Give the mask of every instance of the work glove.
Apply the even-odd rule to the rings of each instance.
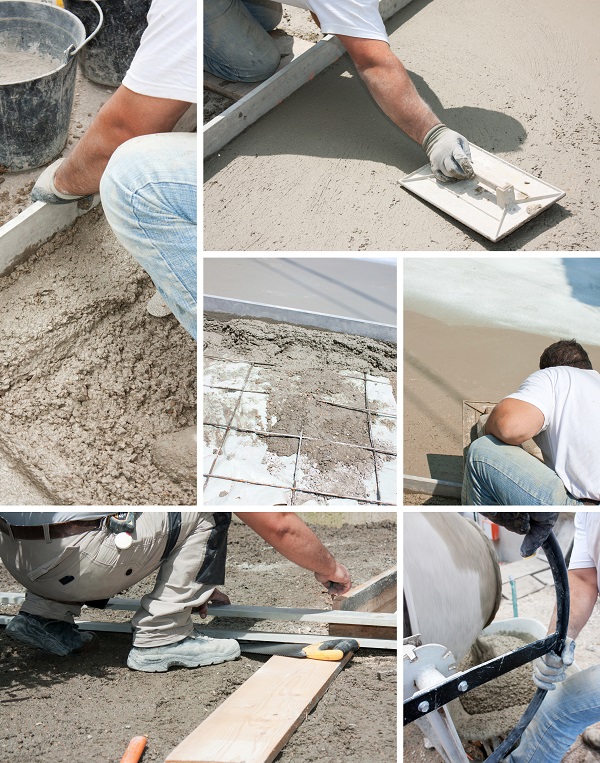
[[[54,184],[54,180],[56,172],[64,160],[64,158],[60,158],[48,166],[40,175],[31,192],[31,197],[34,202],[39,201],[54,204],[66,204],[86,197],[85,196],[64,194],[58,191]]]
[[[565,641],[565,645],[560,656],[552,652],[547,653],[533,662],[533,680],[537,687],[550,692],[556,688],[556,684],[562,682],[566,677],[566,668],[572,665],[574,661],[574,654],[576,642],[568,636]]]
[[[558,518],[558,512],[492,512],[482,513],[485,517],[515,533],[525,535],[520,551],[522,557],[530,556],[545,542]]]
[[[445,182],[468,179],[475,176],[471,158],[469,143],[463,136],[449,129],[443,124],[438,124],[427,132],[422,145],[429,158],[432,171],[438,181]]]

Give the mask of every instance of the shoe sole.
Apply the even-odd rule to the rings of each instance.
[[[172,667],[194,668],[218,664],[236,659],[239,655],[228,657],[222,657],[218,656],[201,660],[186,660],[182,658],[157,658],[154,661],[152,657],[146,657],[143,665],[136,663],[136,660],[128,656],[127,666],[131,669],[143,672],[166,672]]]
[[[86,651],[91,648],[95,641],[95,636],[87,642],[83,644],[80,648],[69,651],[55,651],[45,648],[35,641],[33,637],[29,638],[27,634],[10,632],[8,628],[4,631],[8,637],[15,641],[36,649],[46,654],[50,654],[61,657],[79,653]]]

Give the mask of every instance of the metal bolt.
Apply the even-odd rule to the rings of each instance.
[[[418,708],[419,712],[423,713],[427,713],[429,709],[429,703],[426,701],[422,701],[418,706]]]
[[[458,684],[457,688],[459,692],[466,692],[468,688],[468,684],[466,681],[462,681]]]

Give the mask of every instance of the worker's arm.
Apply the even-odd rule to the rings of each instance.
[[[567,635],[572,639],[576,639],[583,628],[590,618],[598,597],[597,571],[595,567],[569,570],[568,574],[570,595],[570,611]],[[549,634],[554,633],[556,626],[556,607],[547,630]]]
[[[566,669],[574,663],[575,640],[584,626],[590,618],[598,596],[597,573],[596,567],[570,570],[568,572],[570,595],[570,615],[565,645],[560,655],[550,651],[533,662],[533,680],[537,687],[549,691],[555,690],[556,684],[566,679]],[[556,628],[556,607],[548,629],[549,634],[554,633]]]
[[[55,189],[62,194],[84,196],[98,192],[101,177],[112,154],[122,143],[136,136],[171,131],[180,118],[191,105],[187,102],[141,95],[121,85],[103,106],[69,157],[60,164],[53,177],[49,178],[42,173],[32,195],[35,200],[38,186],[42,192],[52,190],[47,181],[52,179]],[[52,200],[41,196],[38,200]]]
[[[289,560],[300,566],[313,572],[317,580],[326,588],[329,582],[336,584],[332,592],[338,595],[345,593],[351,588],[351,579],[348,570],[336,561],[309,527],[294,512],[235,512],[238,517],[276,550]]]
[[[429,157],[434,172],[440,181],[474,176],[468,143],[463,137],[441,124],[440,120],[419,95],[403,64],[385,41],[337,35],[351,57],[357,70],[377,104],[392,121],[412,139],[423,145]]]
[[[505,398],[491,412],[485,424],[484,433],[495,437],[503,442],[512,445],[519,445],[539,433],[544,425],[544,416],[541,410],[534,405],[514,398]]]

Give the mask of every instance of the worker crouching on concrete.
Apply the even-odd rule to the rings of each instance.
[[[467,455],[462,493],[462,505],[508,505],[577,506],[600,503],[600,374],[593,370],[587,352],[574,340],[562,340],[546,348],[540,359],[540,369],[527,378],[516,393],[509,395],[498,404],[483,423],[483,436],[472,442]],[[544,464],[518,446],[532,437],[543,453]]]
[[[447,128],[420,97],[402,63],[391,50],[377,0],[286,0],[286,4],[309,10],[323,33],[336,35],[351,57],[358,72],[378,106],[407,135],[422,145],[428,156],[434,175],[443,182],[474,177],[468,141],[461,135]],[[258,82],[270,77],[278,68],[280,61],[279,50],[268,32],[276,27],[282,17],[282,4],[271,0],[205,0],[204,5],[204,69],[218,77],[233,81]]]
[[[192,611],[199,608],[201,616],[206,616],[208,602],[230,604],[229,598],[215,587],[224,582],[228,531],[232,514],[224,512],[149,512],[112,514],[108,512],[0,512],[0,556],[7,569],[27,590],[25,601],[19,613],[6,627],[6,634],[16,640],[52,654],[64,656],[89,647],[94,637],[92,633],[80,631],[74,623],[84,603],[102,608],[111,597],[158,571],[155,587],[141,599],[140,607],[132,619],[133,645],[126,662],[131,669],[148,672],[163,672],[174,666],[193,668],[235,659],[240,655],[239,645],[234,639],[216,639],[205,636],[192,624]],[[238,514],[239,518],[289,560],[314,573],[317,580],[334,593],[344,593],[352,587],[349,573],[324,547],[313,532],[293,512],[251,512]]]
[[[505,759],[503,763],[559,763],[582,731],[585,745],[600,750],[600,736],[597,729],[588,727],[600,721],[600,664],[580,671],[574,667],[567,673],[574,661],[575,640],[591,616],[598,598],[600,586],[600,512],[577,512],[575,516],[575,537],[569,565],[570,613],[565,648],[560,656],[551,652],[534,661],[533,680],[537,687],[549,691],[539,709],[526,729],[517,748]],[[505,512],[484,514],[496,522],[520,534],[527,533],[521,553],[528,554],[543,542],[559,514]],[[556,626],[556,610],[548,627],[548,634],[554,633]]]

